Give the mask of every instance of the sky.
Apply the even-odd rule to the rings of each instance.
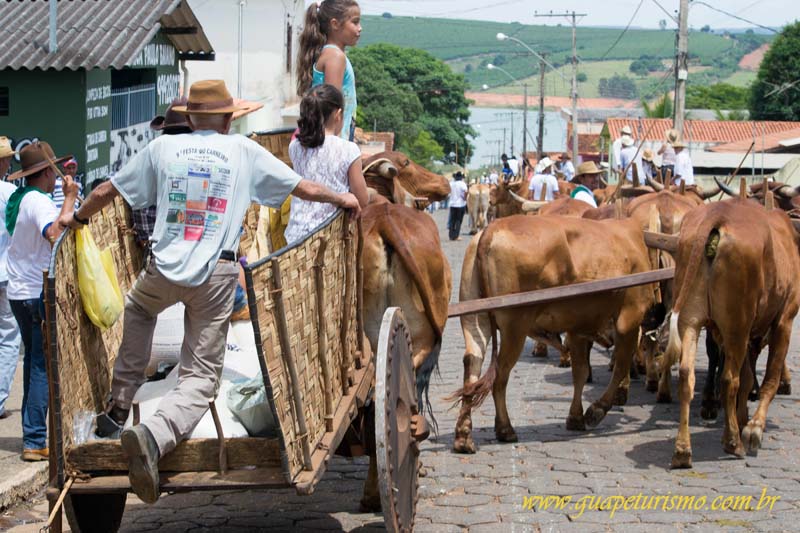
[[[571,11],[588,14],[580,20],[579,25],[590,26],[626,26],[632,18],[631,27],[657,28],[660,19],[667,19],[670,27],[676,26],[660,8],[659,4],[672,16],[677,17],[680,0],[449,0],[359,0],[362,12],[368,14],[381,14],[387,11],[397,16],[417,16],[517,22],[525,24],[566,23],[564,18],[534,18],[534,11],[541,13]],[[780,27],[800,18],[800,0],[704,0],[704,3],[757,24],[772,27]],[[753,26],[746,22],[714,10],[704,5],[697,4],[690,7],[689,25],[697,30],[706,25],[716,28],[740,28]]]

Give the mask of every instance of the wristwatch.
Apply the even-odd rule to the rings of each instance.
[[[83,219],[79,218],[77,214],[77,210],[76,209],[73,213],[73,220],[83,225],[88,225],[89,223],[89,219]]]

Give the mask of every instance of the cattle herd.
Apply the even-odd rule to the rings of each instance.
[[[612,406],[627,402],[631,375],[646,374],[645,386],[661,402],[671,402],[671,368],[679,364],[680,423],[672,461],[674,469],[693,466],[688,420],[695,384],[695,359],[700,331],[705,328],[709,370],[702,397],[701,417],[709,419],[723,413],[723,450],[738,457],[757,452],[762,442],[768,407],[776,394],[790,394],[790,378],[786,360],[793,321],[800,307],[800,287],[793,281],[800,269],[800,236],[791,217],[800,206],[800,190],[768,181],[735,191],[721,180],[712,188],[665,186],[656,178],[645,186],[607,187],[595,191],[598,208],[565,195],[549,204],[522,199],[528,184],[521,180],[495,185],[472,185],[468,198],[472,237],[462,262],[459,301],[464,302],[674,267],[674,279],[509,309],[491,309],[460,317],[465,346],[463,387],[452,395],[460,404],[453,446],[455,453],[474,453],[471,413],[491,392],[495,408],[495,431],[498,441],[513,442],[517,439],[505,402],[509,376],[528,338],[561,351],[561,366],[572,366],[573,398],[565,421],[568,430],[582,431],[598,425]],[[426,400],[429,378],[438,361],[452,284],[449,264],[445,258],[433,219],[422,210],[429,202],[443,200],[449,189],[447,180],[416,165],[399,152],[385,152],[365,161],[366,175],[373,199],[363,214],[365,317],[380,317],[387,306],[400,306],[411,326],[419,401]],[[594,342],[613,349],[613,375],[604,393],[584,410],[582,403],[583,384],[591,380],[590,351]],[[755,379],[755,361],[767,346],[766,372],[760,386]],[[664,247],[647,239],[649,232],[672,236]],[[372,342],[378,327],[367,319],[366,332]],[[747,399],[759,400],[752,418],[748,412]],[[490,364],[481,376],[481,367],[491,345]]]

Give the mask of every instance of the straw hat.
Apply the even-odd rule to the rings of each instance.
[[[179,98],[172,101],[165,114],[156,116],[150,123],[150,128],[168,134],[191,133],[192,129],[185,116],[175,111],[174,108],[178,106],[186,106],[189,101],[185,98]]]
[[[645,161],[652,162],[653,160],[654,155],[652,150],[650,149],[644,149],[642,153],[642,159]]]
[[[537,172],[541,172],[553,166],[554,162],[551,158],[547,157],[543,157],[538,163],[536,169]]]
[[[9,139],[4,136],[0,136],[0,159],[1,159],[15,155],[16,153],[11,147],[11,143]]]
[[[172,109],[178,113],[185,114],[206,115],[227,114],[246,109],[235,105],[232,97],[228,91],[223,80],[204,80],[193,83],[190,88],[188,102],[186,106],[176,106]]]
[[[671,128],[665,131],[665,137],[667,141],[673,144],[678,140],[679,136],[679,134],[677,130]]]
[[[597,167],[597,165],[592,161],[586,161],[579,165],[576,171],[575,178],[577,178],[583,175],[591,175],[603,173],[605,171],[602,169]]]
[[[623,135],[621,138],[621,143],[624,147],[628,147],[633,146],[634,142],[633,138],[627,135]]]
[[[632,130],[630,126],[628,125],[624,125],[621,130],[621,132],[622,136],[626,136],[624,135],[631,136],[632,134]]]
[[[672,143],[673,148],[685,148],[688,146],[681,140],[677,140],[673,142]]]
[[[35,173],[52,165],[56,165],[73,157],[72,154],[57,158],[48,142],[38,141],[25,146],[19,153],[22,170],[7,176],[6,181],[13,181]]]

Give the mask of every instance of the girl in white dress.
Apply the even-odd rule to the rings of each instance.
[[[289,153],[295,171],[305,178],[325,185],[335,192],[351,192],[357,197],[362,208],[368,204],[368,193],[362,170],[361,153],[355,143],[342,139],[339,135],[342,129],[344,100],[341,92],[332,85],[324,84],[310,89],[303,98],[300,104],[299,130],[296,137],[290,144]],[[335,205],[306,201],[292,196],[289,223],[284,233],[287,243],[297,242],[307,236],[337,209]]]

